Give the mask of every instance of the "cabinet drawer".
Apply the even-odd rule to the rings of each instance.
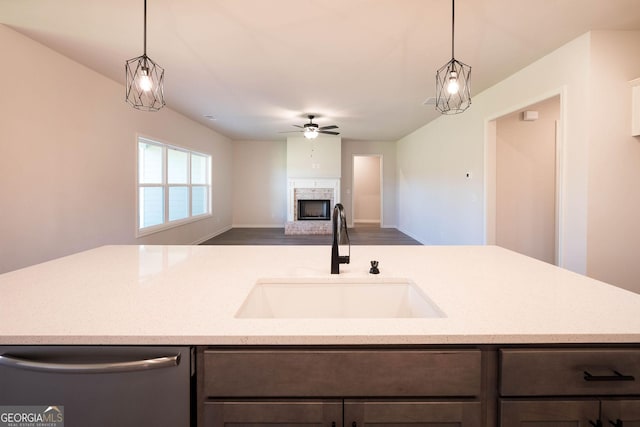
[[[503,396],[575,395],[598,395],[613,394],[617,395],[640,394],[640,349],[576,349],[572,350],[534,349],[519,350],[513,349],[501,350],[501,372],[500,391]]]
[[[204,354],[204,371],[203,386],[204,394],[209,397],[269,397],[390,396],[475,396],[480,394],[481,380],[481,352],[477,350],[441,351],[437,350],[422,351],[418,350],[321,350],[257,350],[229,351],[207,350]]]
[[[344,415],[345,427],[358,426],[405,426],[409,427],[424,426],[452,426],[479,427],[483,426],[482,407],[480,401],[467,401],[445,400],[430,401],[420,400],[344,400]]]
[[[595,422],[600,419],[599,412],[599,403],[598,399],[582,400],[563,400],[559,399],[549,400],[538,399],[534,400],[518,400],[500,399],[500,427],[563,426],[579,426],[602,425]]]
[[[331,426],[342,427],[342,401],[336,400],[288,400],[276,401],[258,400],[256,401],[209,401],[204,404],[204,417],[203,422],[205,427],[221,427],[239,425],[251,426],[270,425],[280,425],[316,427]]]

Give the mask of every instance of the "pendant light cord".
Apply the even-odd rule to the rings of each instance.
[[[144,24],[143,29],[144,27],[144,32],[143,47],[144,45],[143,52],[145,57],[146,55],[147,35],[147,2],[148,1],[144,0]]]
[[[454,31],[455,25],[455,0],[452,0],[452,38],[451,36],[452,42],[452,59],[455,59],[454,50],[454,43],[455,29]],[[146,4],[146,0],[145,0],[145,4]]]

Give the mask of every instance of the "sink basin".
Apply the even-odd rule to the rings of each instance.
[[[237,313],[236,318],[430,318],[445,317],[443,312],[409,279],[357,279],[328,278],[326,279],[267,279],[257,281]]]

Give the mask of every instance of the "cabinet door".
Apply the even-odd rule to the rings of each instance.
[[[401,426],[422,427],[453,427],[457,426],[468,427],[478,427],[483,425],[480,401],[433,401],[411,400],[344,400],[344,421],[346,427],[382,426],[389,427]]]
[[[600,418],[600,405],[598,400],[565,401],[561,400],[500,400],[500,427],[515,427],[520,426],[525,427],[591,427],[591,422],[596,423]]]
[[[601,407],[603,425],[607,426],[626,427],[640,427],[640,400],[626,400],[603,400]]]
[[[338,400],[259,400],[251,401],[240,400],[236,401],[207,401],[204,405],[204,427],[218,427],[229,426],[238,427],[273,426],[285,427],[302,426],[342,427],[342,401]]]

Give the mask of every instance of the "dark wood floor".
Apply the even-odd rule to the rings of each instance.
[[[284,228],[234,228],[202,243],[204,245],[332,245],[332,235],[284,235]],[[382,228],[378,226],[356,224],[356,226],[348,229],[349,238],[352,245],[420,245],[419,242],[394,228]]]

